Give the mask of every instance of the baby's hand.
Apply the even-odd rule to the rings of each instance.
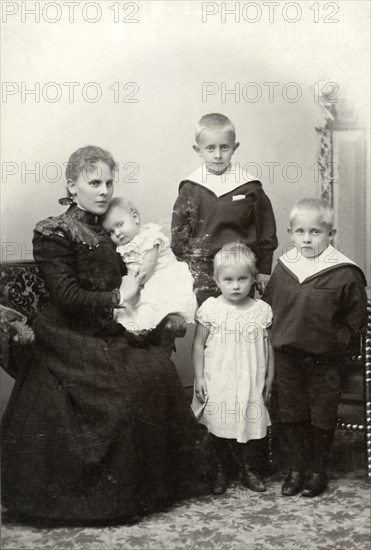
[[[200,378],[195,380],[195,394],[197,398],[202,404],[206,401],[208,394],[206,382],[204,378]]]

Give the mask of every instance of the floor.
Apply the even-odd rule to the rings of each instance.
[[[18,524],[10,519],[5,514],[1,531],[2,541],[1,547],[5,550],[15,549],[104,550],[168,550],[201,548],[205,550],[227,549],[234,550],[268,550],[273,549],[296,550],[343,550],[347,549],[370,550],[370,484],[366,481],[364,451],[362,434],[338,432],[335,440],[329,488],[324,494],[311,500],[299,496],[288,498],[282,497],[280,491],[283,473],[279,470],[267,480],[268,492],[259,494],[241,488],[238,483],[231,484],[226,494],[218,497],[210,496],[182,503],[167,511],[147,517],[137,524],[130,526],[75,528],[68,527],[48,528]]]

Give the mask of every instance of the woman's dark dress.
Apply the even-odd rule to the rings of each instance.
[[[158,347],[141,348],[128,344],[124,330],[111,319],[116,296],[112,291],[118,288],[126,269],[109,238],[100,225],[99,218],[72,205],[66,213],[37,224],[34,235],[34,257],[39,264],[50,291],[51,303],[37,318],[34,325],[36,337],[34,365],[23,369],[17,380],[3,420],[2,441],[2,482],[3,504],[9,509],[39,517],[79,520],[119,518],[154,510],[179,498],[199,494],[206,489],[203,463],[198,452],[199,433],[173,364]]]

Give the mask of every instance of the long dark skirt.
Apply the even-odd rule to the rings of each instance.
[[[40,316],[36,325],[37,343],[34,364],[21,370],[3,419],[2,440],[2,486],[3,504],[10,510],[38,517],[80,521],[112,519],[150,512],[184,497],[203,494],[208,491],[208,460],[202,448],[200,429],[191,412],[173,364],[158,347],[142,348],[129,345],[124,336],[99,338],[84,335],[66,328],[53,326]]]

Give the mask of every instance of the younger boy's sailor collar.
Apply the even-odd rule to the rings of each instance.
[[[341,253],[330,244],[320,255],[312,259],[308,259],[301,254],[300,249],[294,246],[286,251],[279,259],[278,261],[299,280],[300,284],[322,272],[344,265],[352,265],[358,267],[354,262]]]
[[[230,192],[245,183],[256,180],[256,179],[241,168],[239,163],[231,163],[228,168],[224,173],[219,175],[208,172],[205,164],[203,164],[189,176],[186,179],[186,180],[199,184],[213,192],[218,197]]]

